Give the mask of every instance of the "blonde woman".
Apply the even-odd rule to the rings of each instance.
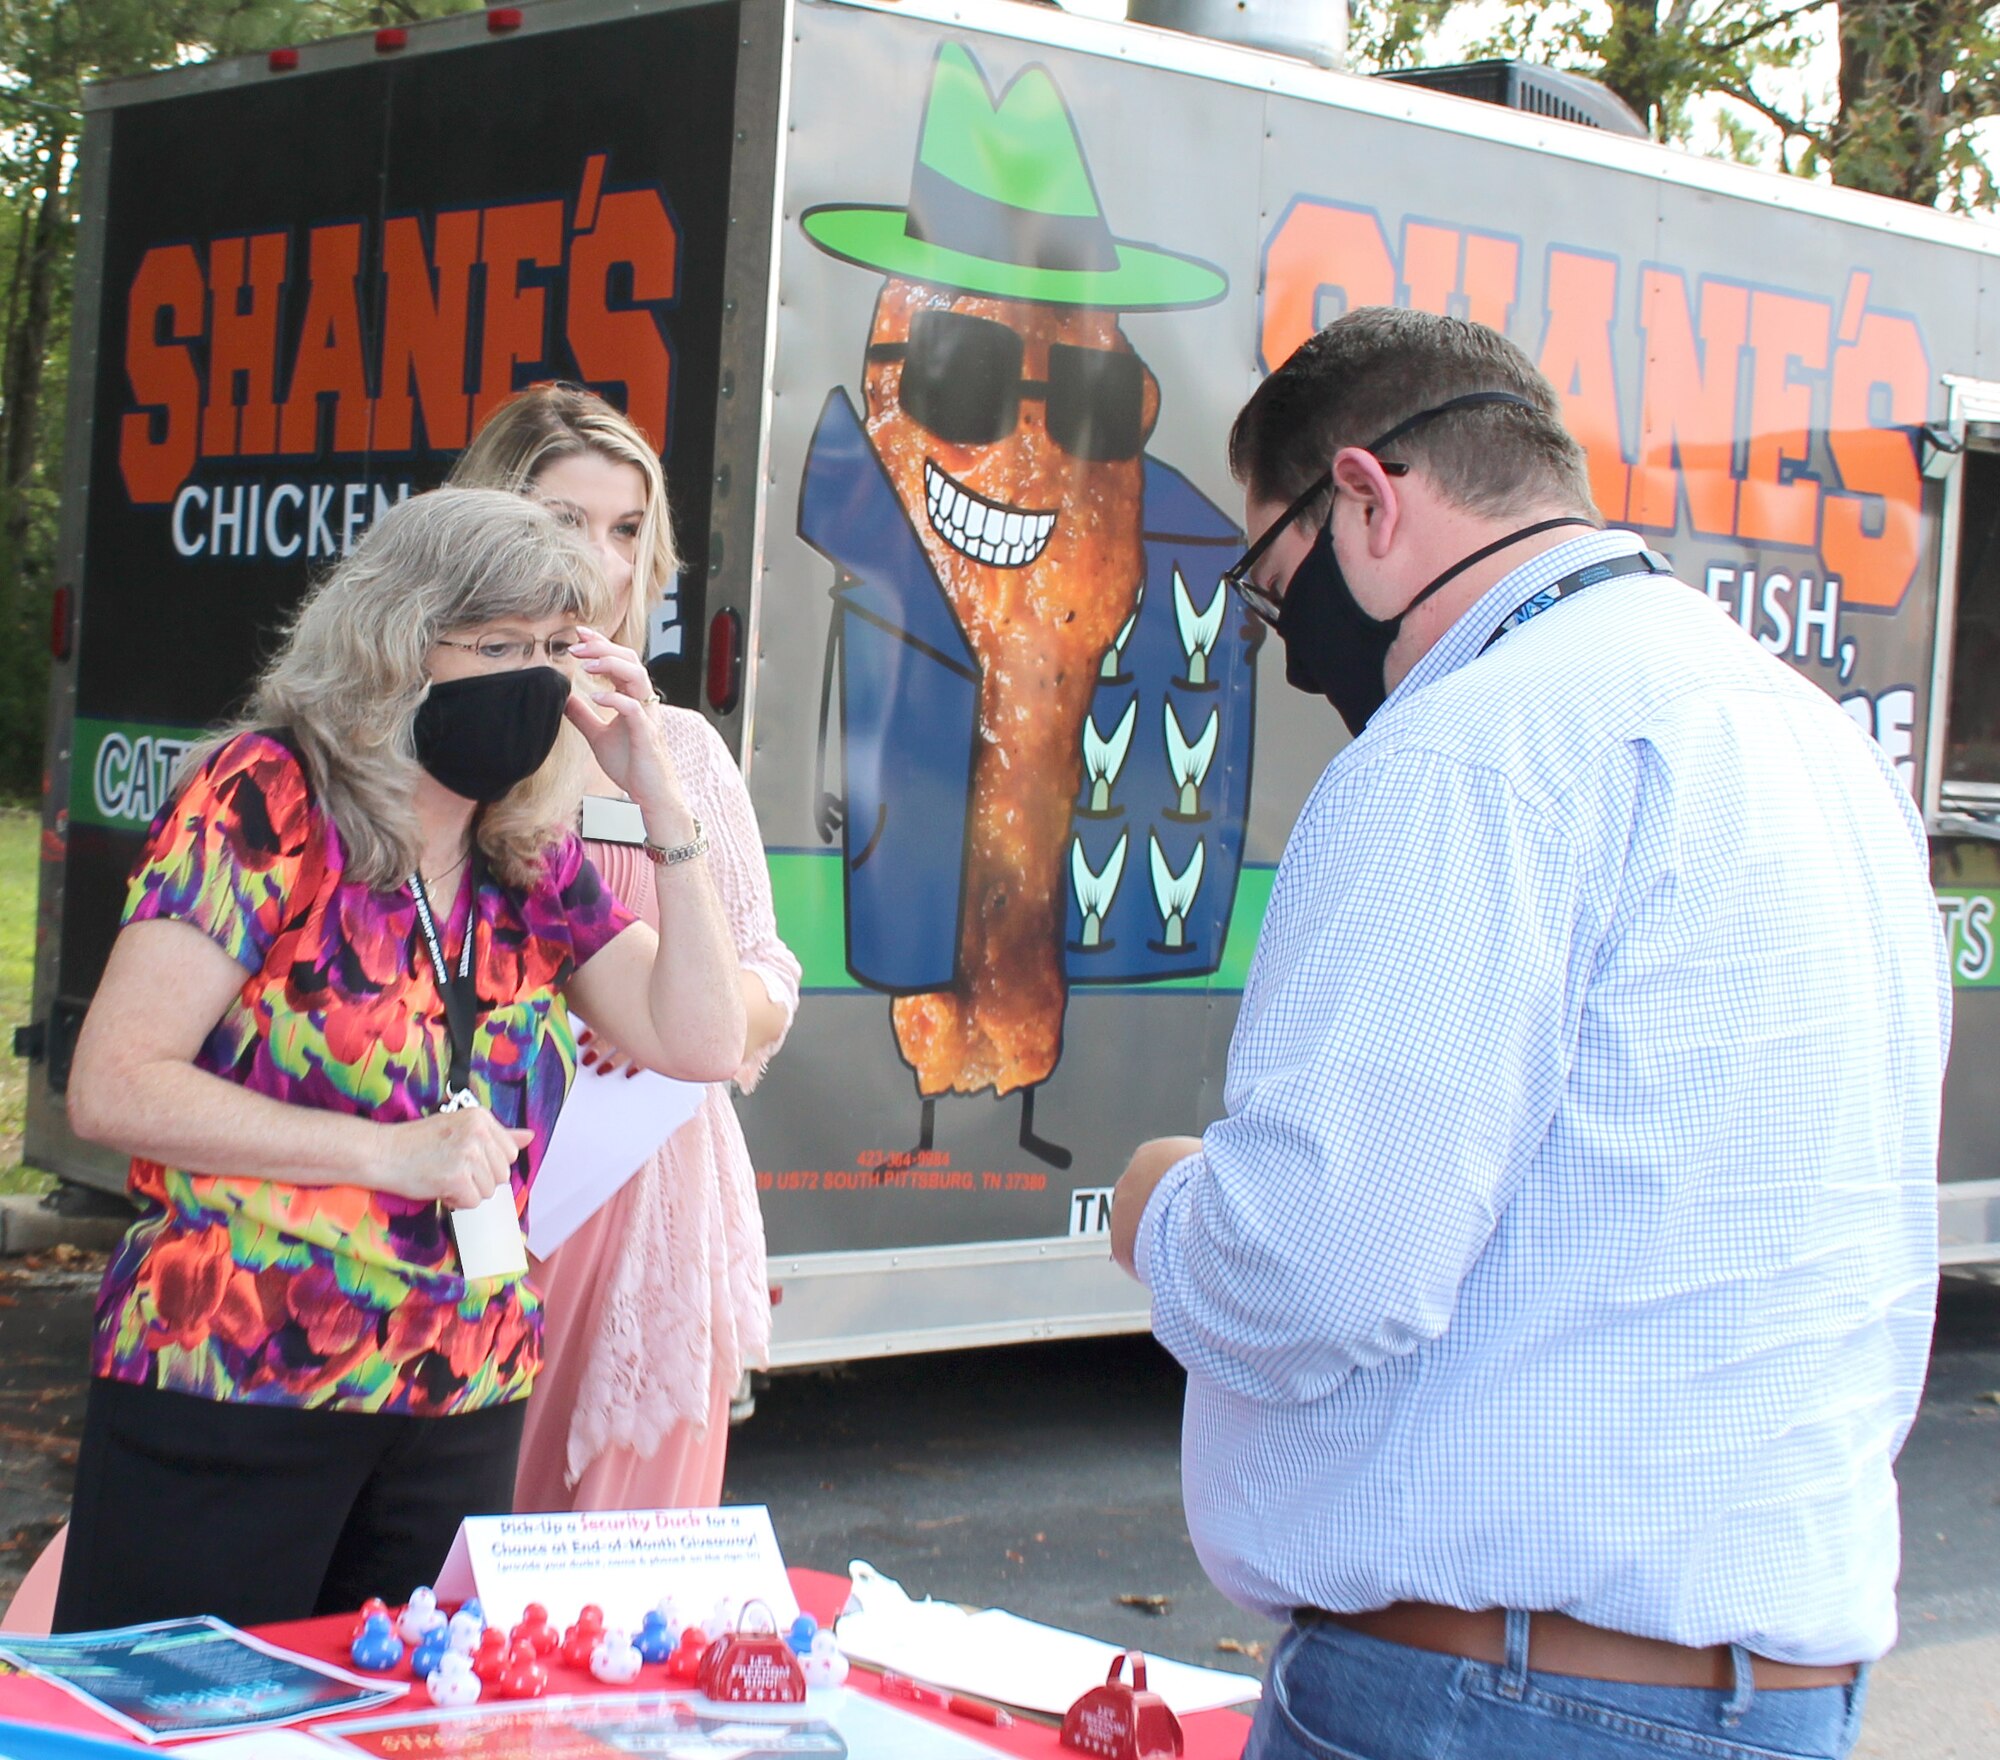
[[[665,1140],[622,1191],[537,1269],[547,1309],[545,1378],[527,1420],[514,1498],[519,1510],[692,1507],[716,1504],[722,1487],[730,1399],[744,1369],[768,1362],[769,1309],[763,1233],[747,1146],[724,1084],[711,1085],[696,1116]],[[614,597],[603,618],[622,647],[619,657],[598,662],[624,694],[654,697],[648,676],[624,651],[643,648],[649,612],[678,569],[660,463],[640,431],[601,398],[566,386],[537,386],[499,408],[462,458],[453,481],[518,489],[568,521],[599,554]],[[747,1093],[784,1037],[797,1006],[800,965],[777,935],[762,842],[743,780],[720,737],[700,715],[653,702],[651,712],[712,847],[709,858],[731,934],[746,1029],[733,1079]],[[649,921],[654,909],[652,869],[629,844],[586,839],[587,851],[623,904]],[[611,1032],[585,1044],[584,1058],[618,1064],[629,1049]],[[618,780],[601,769],[586,787],[591,794],[620,796]]]
[[[68,1107],[79,1134],[128,1152],[139,1218],[110,1262],[97,1306],[93,1367],[55,1626],[67,1631],[206,1612],[246,1625],[350,1608],[431,1580],[463,1515],[507,1508],[523,1410],[541,1358],[542,1304],[525,1277],[468,1270],[448,1218],[507,1187],[522,1210],[576,1061],[565,999],[647,1066],[692,1080],[721,1078],[739,1064],[744,1021],[727,931],[695,824],[655,717],[619,688],[638,663],[586,622],[605,591],[597,562],[556,518],[512,495],[446,489],[390,511],[305,602],[243,721],[193,753],[133,875],[122,927],[76,1047]],[[660,850],[657,934],[606,893],[570,824],[583,771],[618,781]]]

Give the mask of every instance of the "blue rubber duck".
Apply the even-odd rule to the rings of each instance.
[[[641,1628],[632,1641],[645,1663],[660,1663],[666,1661],[678,1644],[678,1634],[672,1630],[666,1617],[657,1607],[644,1614]]]
[[[444,1653],[449,1647],[450,1632],[448,1625],[440,1625],[427,1634],[411,1652],[411,1672],[414,1679],[424,1680],[437,1669]]]
[[[387,1614],[371,1614],[365,1623],[361,1632],[351,1643],[350,1656],[356,1666],[375,1673],[394,1669],[403,1659],[404,1645],[396,1635]]]

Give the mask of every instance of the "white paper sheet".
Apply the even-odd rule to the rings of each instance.
[[[970,1611],[951,1603],[912,1600],[899,1585],[859,1560],[849,1566],[854,1591],[835,1628],[841,1647],[850,1657],[954,1691],[1058,1716],[1089,1688],[1103,1684],[1120,1647],[1024,1619],[997,1609]],[[1258,1678],[1146,1656],[1148,1684],[1179,1715],[1252,1701],[1261,1695]]]
[[[529,1205],[527,1246],[537,1259],[544,1259],[616,1194],[661,1143],[691,1117],[701,1104],[705,1088],[647,1071],[628,1077],[622,1069],[608,1077],[595,1068],[580,1068],[572,1084],[536,1177]],[[586,1030],[581,1016],[570,1015],[578,1034]]]

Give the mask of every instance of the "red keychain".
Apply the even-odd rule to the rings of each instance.
[[[1063,1719],[1059,1745],[1104,1760],[1177,1760],[1183,1751],[1183,1734],[1178,1719],[1162,1697],[1148,1690],[1145,1658],[1136,1651],[1116,1656],[1104,1685],[1092,1688],[1075,1701]],[[1129,1657],[1132,1677],[1129,1686],[1121,1677]]]
[[[768,1633],[739,1630],[723,1634],[709,1646],[702,1659],[700,1683],[703,1694],[712,1701],[728,1703],[803,1703],[806,1696],[806,1682],[799,1661],[782,1634],[770,1609],[759,1600],[746,1603],[738,1623],[747,1620],[751,1608],[760,1608],[769,1624]]]

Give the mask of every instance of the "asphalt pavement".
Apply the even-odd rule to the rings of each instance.
[[[790,1561],[838,1572],[862,1558],[915,1593],[995,1606],[1182,1660],[1255,1673],[1274,1630],[1225,1601],[1202,1576],[1181,1520],[1178,1475],[1180,1371],[1149,1339],[1123,1338],[880,1361],[774,1377],[733,1439],[725,1499],[768,1504]],[[1925,1405],[1900,1462],[1905,1534],[1901,1646],[1877,1671],[1858,1760],[1996,1760],[2000,1755],[2000,1286],[1954,1280],[1945,1291]],[[0,1262],[0,1602],[4,1600],[67,1510],[96,1266],[43,1255]]]
[[[25,1572],[67,1516],[88,1365],[93,1301],[102,1270],[102,1254],[79,1254],[60,1247],[52,1252],[0,1259],[0,1606],[9,1600]]]

